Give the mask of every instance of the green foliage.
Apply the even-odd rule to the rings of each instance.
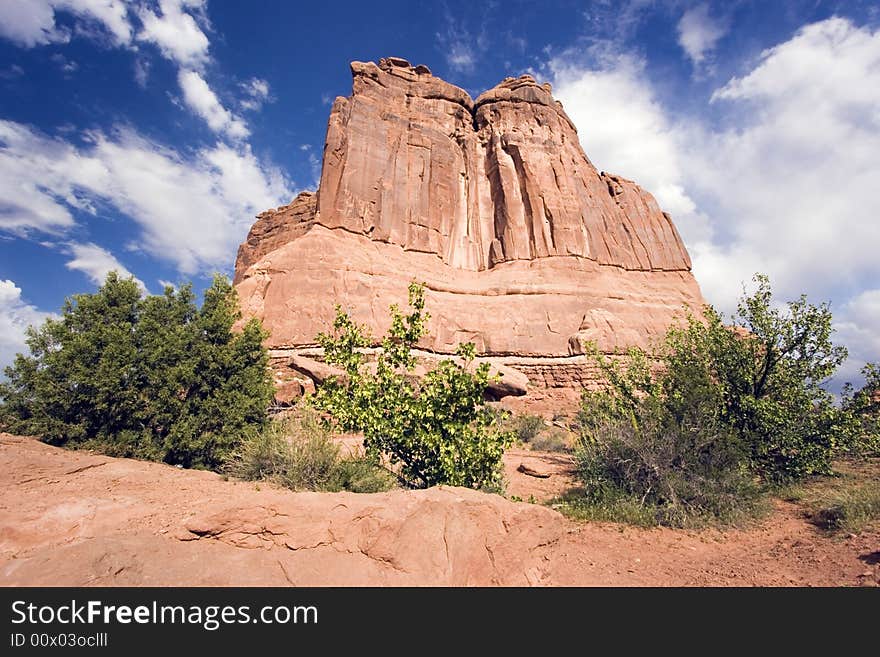
[[[342,457],[339,446],[332,440],[330,433],[312,409],[300,404],[298,415],[271,421],[265,429],[247,438],[230,457],[226,465],[225,471],[236,478],[253,481],[269,481],[292,489],[331,492],[346,490],[354,492],[379,492],[390,489],[394,484],[393,475],[369,458],[352,456]]]
[[[552,452],[563,452],[569,450],[569,434],[561,429],[552,429],[539,434],[530,442],[531,448],[537,451]]]
[[[387,457],[393,466],[399,466],[399,477],[410,487],[426,487],[443,484],[480,488],[497,488],[501,481],[501,457],[512,436],[499,428],[496,415],[485,405],[483,395],[489,381],[489,365],[485,363],[473,368],[474,344],[460,344],[457,360],[443,360],[417,383],[409,373],[417,364],[412,349],[425,332],[424,291],[423,286],[413,283],[409,288],[410,314],[403,314],[395,304],[391,308],[391,327],[383,340],[375,364],[367,364],[360,349],[370,344],[368,333],[338,307],[333,334],[320,334],[316,339],[324,349],[326,360],[346,370],[346,381],[328,380],[318,391],[315,401],[318,408],[330,414],[336,426],[345,431],[363,431],[367,455],[371,458]]]
[[[395,476],[383,467],[379,465],[371,458],[363,456],[349,456],[338,460],[334,476],[333,490],[344,490],[357,493],[375,493],[387,491],[397,484]]]
[[[857,455],[880,455],[880,364],[868,363],[860,370],[866,382],[860,390],[854,391],[850,383],[845,386],[842,396],[842,408],[852,416],[856,425],[853,439],[847,447],[850,452]]]
[[[739,435],[748,449],[756,471],[770,479],[780,480],[830,472],[831,457],[851,439],[853,427],[850,415],[835,407],[833,396],[821,386],[847,357],[846,348],[831,344],[832,317],[827,304],[816,306],[809,304],[804,296],[788,304],[784,310],[774,306],[768,278],[755,276],[758,287],[754,295],[743,297],[731,326],[724,326],[720,315],[710,308],[706,309],[702,323],[690,318],[686,328],[671,330],[666,347],[666,362],[670,370],[663,380],[666,395],[674,399],[697,379],[704,390],[709,390],[720,403],[721,420]]]
[[[544,419],[537,415],[524,413],[511,416],[505,423],[505,427],[514,432],[515,439],[523,443],[529,443],[541,433],[545,427]]]
[[[757,510],[758,483],[780,482],[830,472],[832,457],[853,443],[853,413],[835,406],[831,395],[820,386],[846,358],[846,350],[831,343],[831,315],[826,305],[812,306],[803,296],[782,310],[774,305],[767,277],[756,276],[757,292],[743,298],[730,326],[709,306],[700,319],[688,315],[684,325],[671,327],[654,360],[637,348],[620,359],[609,359],[593,351],[607,382],[607,389],[584,393],[579,418],[581,437],[578,455],[588,500],[611,509],[620,499],[650,508],[657,523],[682,525],[697,517],[726,521]]]
[[[168,286],[162,295],[143,297],[136,283],[111,272],[97,293],[76,295],[66,301],[59,320],[48,319],[41,327],[28,329],[29,356],[19,354],[12,366],[6,369],[7,382],[0,384],[0,421],[9,431],[38,435],[52,444],[93,448],[110,454],[160,460],[189,467],[216,467],[242,437],[265,424],[265,412],[273,393],[263,341],[266,335],[256,320],[249,321],[240,333],[231,330],[239,316],[235,291],[224,277],[215,277],[198,310],[189,284],[175,291]]]
[[[781,310],[774,305],[767,277],[756,276],[757,292],[743,298],[729,326],[711,306],[705,309],[701,320],[688,315],[685,326],[672,326],[659,353],[660,365],[652,371],[647,355],[637,349],[630,352],[625,369],[620,363],[599,362],[609,381],[609,391],[587,394],[581,420],[588,437],[596,434],[590,424],[607,415],[624,416],[636,423],[639,410],[647,404],[660,407],[679,423],[694,417],[708,418],[710,426],[723,426],[746,450],[752,470],[768,480],[781,480],[829,472],[832,456],[851,442],[854,427],[851,414],[834,406],[832,395],[821,387],[846,357],[846,349],[831,344],[831,315],[826,304],[814,307],[803,296]]]
[[[689,526],[709,522],[736,523],[761,511],[759,500],[760,489],[747,467],[743,449],[727,427],[700,411],[677,418],[662,405],[646,400],[631,414],[605,417],[602,421],[594,421],[592,427],[596,434],[582,442],[577,452],[578,472],[585,488],[582,506],[591,506],[606,510],[608,514],[621,512],[626,516],[638,515],[641,524],[649,517],[654,525]]]

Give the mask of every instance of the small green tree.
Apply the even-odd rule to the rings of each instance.
[[[498,426],[497,417],[484,403],[484,393],[490,379],[488,363],[473,367],[475,349],[472,343],[463,344],[458,348],[459,361],[444,359],[418,383],[408,374],[417,363],[412,349],[425,333],[424,288],[414,282],[409,288],[410,314],[404,315],[396,305],[391,306],[391,328],[383,340],[374,367],[367,363],[362,349],[371,343],[368,331],[357,324],[338,306],[333,334],[319,334],[317,340],[324,349],[326,360],[346,370],[345,380],[330,380],[319,389],[315,402],[318,408],[330,413],[336,425],[346,431],[363,431],[366,453],[377,461],[383,454],[400,467],[400,477],[405,485],[422,488],[440,484],[497,489],[502,481],[501,456],[513,437]]]
[[[231,330],[239,316],[234,288],[221,275],[214,278],[201,309],[196,308],[190,285],[176,291],[169,287],[160,295],[143,297],[136,283],[111,272],[96,294],[77,294],[65,302],[60,320],[47,320],[41,327],[28,329],[29,356],[20,354],[6,371],[7,381],[0,385],[0,423],[10,431],[38,435],[52,444],[91,447],[113,454],[165,461],[190,467],[216,467],[245,434],[260,428],[266,421],[265,412],[273,392],[267,366],[269,357],[262,345],[265,334],[256,319],[247,323],[241,332]]]
[[[251,318],[238,333],[232,328],[240,318],[237,296],[234,289],[225,277],[215,276],[211,286],[205,291],[203,304],[188,325],[192,338],[188,360],[194,370],[185,388],[179,389],[184,412],[165,442],[166,459],[187,466],[202,466],[216,468],[247,433],[263,427],[267,419],[266,411],[274,393],[268,367],[268,355],[262,344],[267,335],[258,320]]]
[[[772,479],[796,478],[808,475],[830,473],[832,455],[850,440],[853,427],[851,417],[835,405],[833,395],[822,387],[847,357],[846,348],[832,344],[832,317],[828,304],[812,305],[804,295],[780,308],[774,304],[769,281],[766,276],[756,274],[757,291],[743,297],[730,324],[725,325],[720,314],[708,306],[701,322],[690,316],[685,327],[673,327],[668,336],[664,355],[667,371],[663,378],[664,393],[674,403],[696,380],[704,391],[710,391],[720,403],[721,420],[739,435],[748,449],[757,471]]]
[[[679,507],[687,513],[710,509],[713,515],[727,515],[732,501],[749,489],[748,476],[777,481],[830,472],[832,457],[852,444],[855,425],[852,411],[835,406],[833,398],[822,386],[846,357],[846,350],[831,343],[831,314],[827,305],[813,306],[803,296],[781,308],[774,305],[768,279],[758,274],[756,293],[744,297],[729,325],[712,307],[706,307],[700,319],[689,315],[682,326],[673,326],[653,356],[634,348],[621,360],[610,360],[593,351],[608,384],[606,390],[584,393],[580,420],[582,429],[581,464],[585,482],[595,489],[612,489],[650,501],[668,511]],[[724,482],[727,488],[711,490],[713,485]]]
[[[842,398],[842,409],[851,414],[856,425],[855,435],[849,450],[857,454],[870,455],[880,455],[880,364],[874,363],[868,363],[860,370],[866,382],[863,387],[857,391],[848,382],[844,387]]]
[[[50,443],[82,442],[100,435],[118,435],[124,442],[132,439],[128,432],[131,419],[142,416],[142,401],[138,388],[141,370],[138,366],[135,330],[140,310],[140,291],[133,279],[123,280],[112,272],[99,292],[93,295],[77,295],[65,301],[60,320],[49,319],[39,328],[27,328],[27,342],[32,356],[17,355],[12,365],[4,370],[8,380],[0,386],[5,422],[13,431],[39,435]]]

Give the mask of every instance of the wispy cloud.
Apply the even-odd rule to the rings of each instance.
[[[151,62],[144,58],[137,58],[134,63],[134,77],[137,84],[142,88],[146,88],[150,74]]]
[[[647,11],[655,4],[655,0],[596,0],[589,3],[583,13],[589,29],[588,33],[585,37],[587,41],[621,44],[631,37],[647,15]]]
[[[58,65],[59,69],[68,77],[79,69],[79,65],[76,61],[70,60],[61,53],[55,53],[50,58],[54,63]]]
[[[312,180],[310,185],[317,190],[320,181],[322,161],[315,153],[311,144],[301,144],[298,149],[307,155]]]
[[[487,28],[487,20],[488,14],[484,13],[480,22],[479,31],[475,34],[465,27],[464,21],[457,19],[452,13],[447,10],[444,17],[443,29],[437,32],[435,36],[438,49],[443,53],[447,64],[453,72],[469,74],[474,72],[481,56],[489,48],[489,36]],[[493,7],[490,3],[483,9],[487,12]]]
[[[8,80],[12,80],[20,77],[24,75],[24,70],[20,65],[14,64],[7,68],[0,71],[0,79]]]
[[[729,22],[723,19],[711,16],[708,4],[704,3],[686,10],[677,24],[678,42],[696,68],[705,64],[718,43],[727,33],[729,29]]]
[[[234,114],[223,106],[212,89],[198,72],[190,70],[180,70],[178,77],[178,81],[183,94],[184,102],[192,111],[203,119],[212,131],[223,134],[233,139],[244,139],[249,135],[249,131],[244,120]]]
[[[115,271],[123,278],[132,278],[144,294],[148,292],[144,283],[119,262],[115,256],[107,250],[93,243],[71,243],[66,246],[72,259],[65,263],[68,269],[82,272],[97,286],[103,285],[108,273]]]
[[[245,82],[241,82],[239,86],[245,97],[239,101],[241,109],[251,111],[258,111],[266,102],[272,102],[273,99],[270,93],[270,86],[267,80],[259,78],[253,78]]]

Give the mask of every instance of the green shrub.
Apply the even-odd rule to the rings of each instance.
[[[761,510],[759,486],[747,467],[745,451],[728,429],[701,411],[680,419],[673,417],[663,405],[646,399],[631,416],[609,416],[593,423],[593,434],[586,436],[577,452],[578,472],[586,490],[580,506],[595,506],[609,514],[622,511],[625,517],[636,515],[642,525],[649,517],[654,524],[674,526],[698,525],[707,522],[735,523],[758,514]]]
[[[859,391],[854,391],[850,383],[845,386],[842,396],[842,408],[853,416],[856,426],[852,441],[845,448],[854,455],[867,456],[880,456],[880,364],[868,363],[862,368],[862,374],[865,379],[865,384]]]
[[[344,490],[357,493],[376,493],[389,490],[396,485],[396,480],[393,474],[386,469],[375,464],[370,458],[363,456],[351,456],[339,460],[334,474],[333,490]]]
[[[523,443],[529,443],[544,430],[545,426],[544,419],[539,415],[525,414],[517,414],[510,417],[505,426],[514,433],[515,439]]]
[[[835,406],[831,395],[820,387],[846,356],[846,350],[831,344],[831,316],[827,306],[812,306],[802,297],[781,310],[774,306],[767,278],[757,276],[758,292],[743,299],[731,325],[724,325],[721,316],[708,306],[701,319],[688,316],[684,325],[672,327],[654,358],[634,348],[622,360],[609,360],[592,351],[607,381],[607,389],[584,393],[578,420],[581,433],[578,451],[581,477],[586,489],[585,500],[608,509],[637,502],[650,510],[657,523],[683,525],[701,518],[729,522],[758,512],[759,486],[830,472],[832,457],[853,441],[853,413]]]
[[[831,472],[831,458],[852,440],[854,427],[851,415],[836,407],[833,396],[821,386],[847,357],[846,349],[831,343],[832,317],[827,304],[810,305],[803,296],[780,309],[774,304],[768,278],[756,275],[757,291],[742,299],[730,326],[725,326],[720,315],[707,306],[701,322],[690,316],[685,327],[671,329],[662,353],[667,371],[661,380],[664,394],[673,406],[681,399],[687,404],[689,389],[696,385],[711,395],[721,421],[735,432],[747,448],[754,470],[765,479],[778,481]]]
[[[327,491],[378,492],[390,489],[394,483],[393,475],[376,463],[365,457],[342,457],[339,446],[314,411],[302,406],[297,415],[271,421],[264,430],[246,439],[228,459],[225,469],[226,473],[240,479],[252,481],[269,481],[294,490]]]
[[[472,344],[459,345],[458,360],[442,360],[417,383],[407,376],[417,362],[412,350],[425,331],[424,288],[413,283],[409,289],[410,314],[404,316],[396,305],[391,307],[391,328],[381,344],[375,368],[368,367],[361,349],[370,344],[369,334],[338,307],[333,335],[321,334],[316,339],[324,349],[326,361],[344,368],[346,375],[344,382],[332,378],[322,385],[315,398],[316,407],[331,414],[333,423],[342,430],[363,432],[365,449],[369,458],[387,457],[393,466],[399,466],[399,476],[408,486],[421,488],[441,484],[480,488],[498,487],[502,479],[501,456],[513,437],[499,427],[497,414],[484,402],[484,392],[489,382],[489,365],[485,363],[473,368],[475,350]]]
[[[566,432],[558,429],[552,429],[539,434],[529,443],[533,450],[548,452],[561,452],[569,450],[569,445]]]
[[[8,431],[38,435],[52,444],[92,448],[109,454],[151,459],[191,467],[217,467],[245,434],[261,429],[266,420],[266,409],[273,393],[267,353],[261,343],[266,335],[257,320],[250,320],[239,333],[231,328],[240,317],[235,290],[224,277],[217,276],[205,294],[202,308],[196,308],[190,285],[175,291],[168,286],[163,295],[143,296],[133,279],[124,280],[112,271],[96,294],[77,294],[65,302],[60,320],[48,319],[41,327],[28,329],[29,356],[19,354],[11,367],[6,368],[7,382],[0,384],[0,423]]]

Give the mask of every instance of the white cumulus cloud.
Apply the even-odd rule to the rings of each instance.
[[[707,238],[709,229],[705,218],[697,211],[695,201],[686,193],[683,156],[678,143],[678,128],[659,101],[643,72],[643,61],[627,55],[602,56],[603,67],[596,69],[582,67],[568,56],[564,55],[551,61],[549,67],[552,76],[555,96],[562,102],[567,113],[578,127],[580,140],[587,155],[598,168],[633,179],[653,193],[662,207],[673,215],[680,230],[692,237]]]
[[[76,225],[74,209],[96,216],[89,221],[99,221],[107,205],[130,217],[139,226],[138,247],[163,260],[173,263],[183,275],[229,269],[237,244],[244,238],[257,212],[290,201],[290,183],[277,168],[258,159],[247,145],[230,146],[222,142],[187,155],[146,139],[130,129],[90,133],[90,144],[80,147],[18,123],[0,120],[0,173],[13,173],[12,179],[0,175],[0,229],[20,235],[34,232],[63,235]]]
[[[123,0],[0,0],[0,35],[24,47],[32,47],[51,43],[66,42],[70,40],[71,35],[68,29],[57,24],[56,14],[63,12],[73,15],[76,20],[76,27],[89,34],[88,27],[89,23],[98,25],[103,33],[107,34],[116,45],[126,45],[131,42],[132,29],[128,14],[127,3]]]
[[[52,313],[41,311],[24,300],[22,296],[22,290],[11,280],[0,280],[0,378],[2,378],[2,369],[12,364],[15,354],[28,352],[25,340],[25,331],[28,326],[33,325],[39,326],[47,318],[56,316]]]
[[[57,23],[56,14],[64,12],[75,16],[74,32],[90,36],[108,35],[113,45],[132,47],[134,41],[154,44],[162,56],[178,67],[178,81],[185,106],[205,121],[211,130],[234,140],[243,140],[250,134],[245,121],[224,106],[204,76],[204,70],[210,62],[210,41],[204,30],[210,30],[206,0],[160,0],[156,3],[139,2],[135,3],[119,0],[0,0],[0,35],[24,47],[70,41],[71,30]],[[268,80],[253,78],[239,85],[241,97],[235,100],[242,110],[256,110],[271,99]],[[151,62],[141,54],[134,63],[134,78],[139,86],[146,87]],[[53,57],[67,74],[74,72],[78,65],[57,52]]]
[[[202,68],[209,60],[209,40],[192,13],[187,10],[192,10],[204,20],[205,0],[159,0],[158,13],[146,7],[139,8],[138,14],[143,26],[137,36],[138,40],[155,44],[166,58],[183,67]]]

